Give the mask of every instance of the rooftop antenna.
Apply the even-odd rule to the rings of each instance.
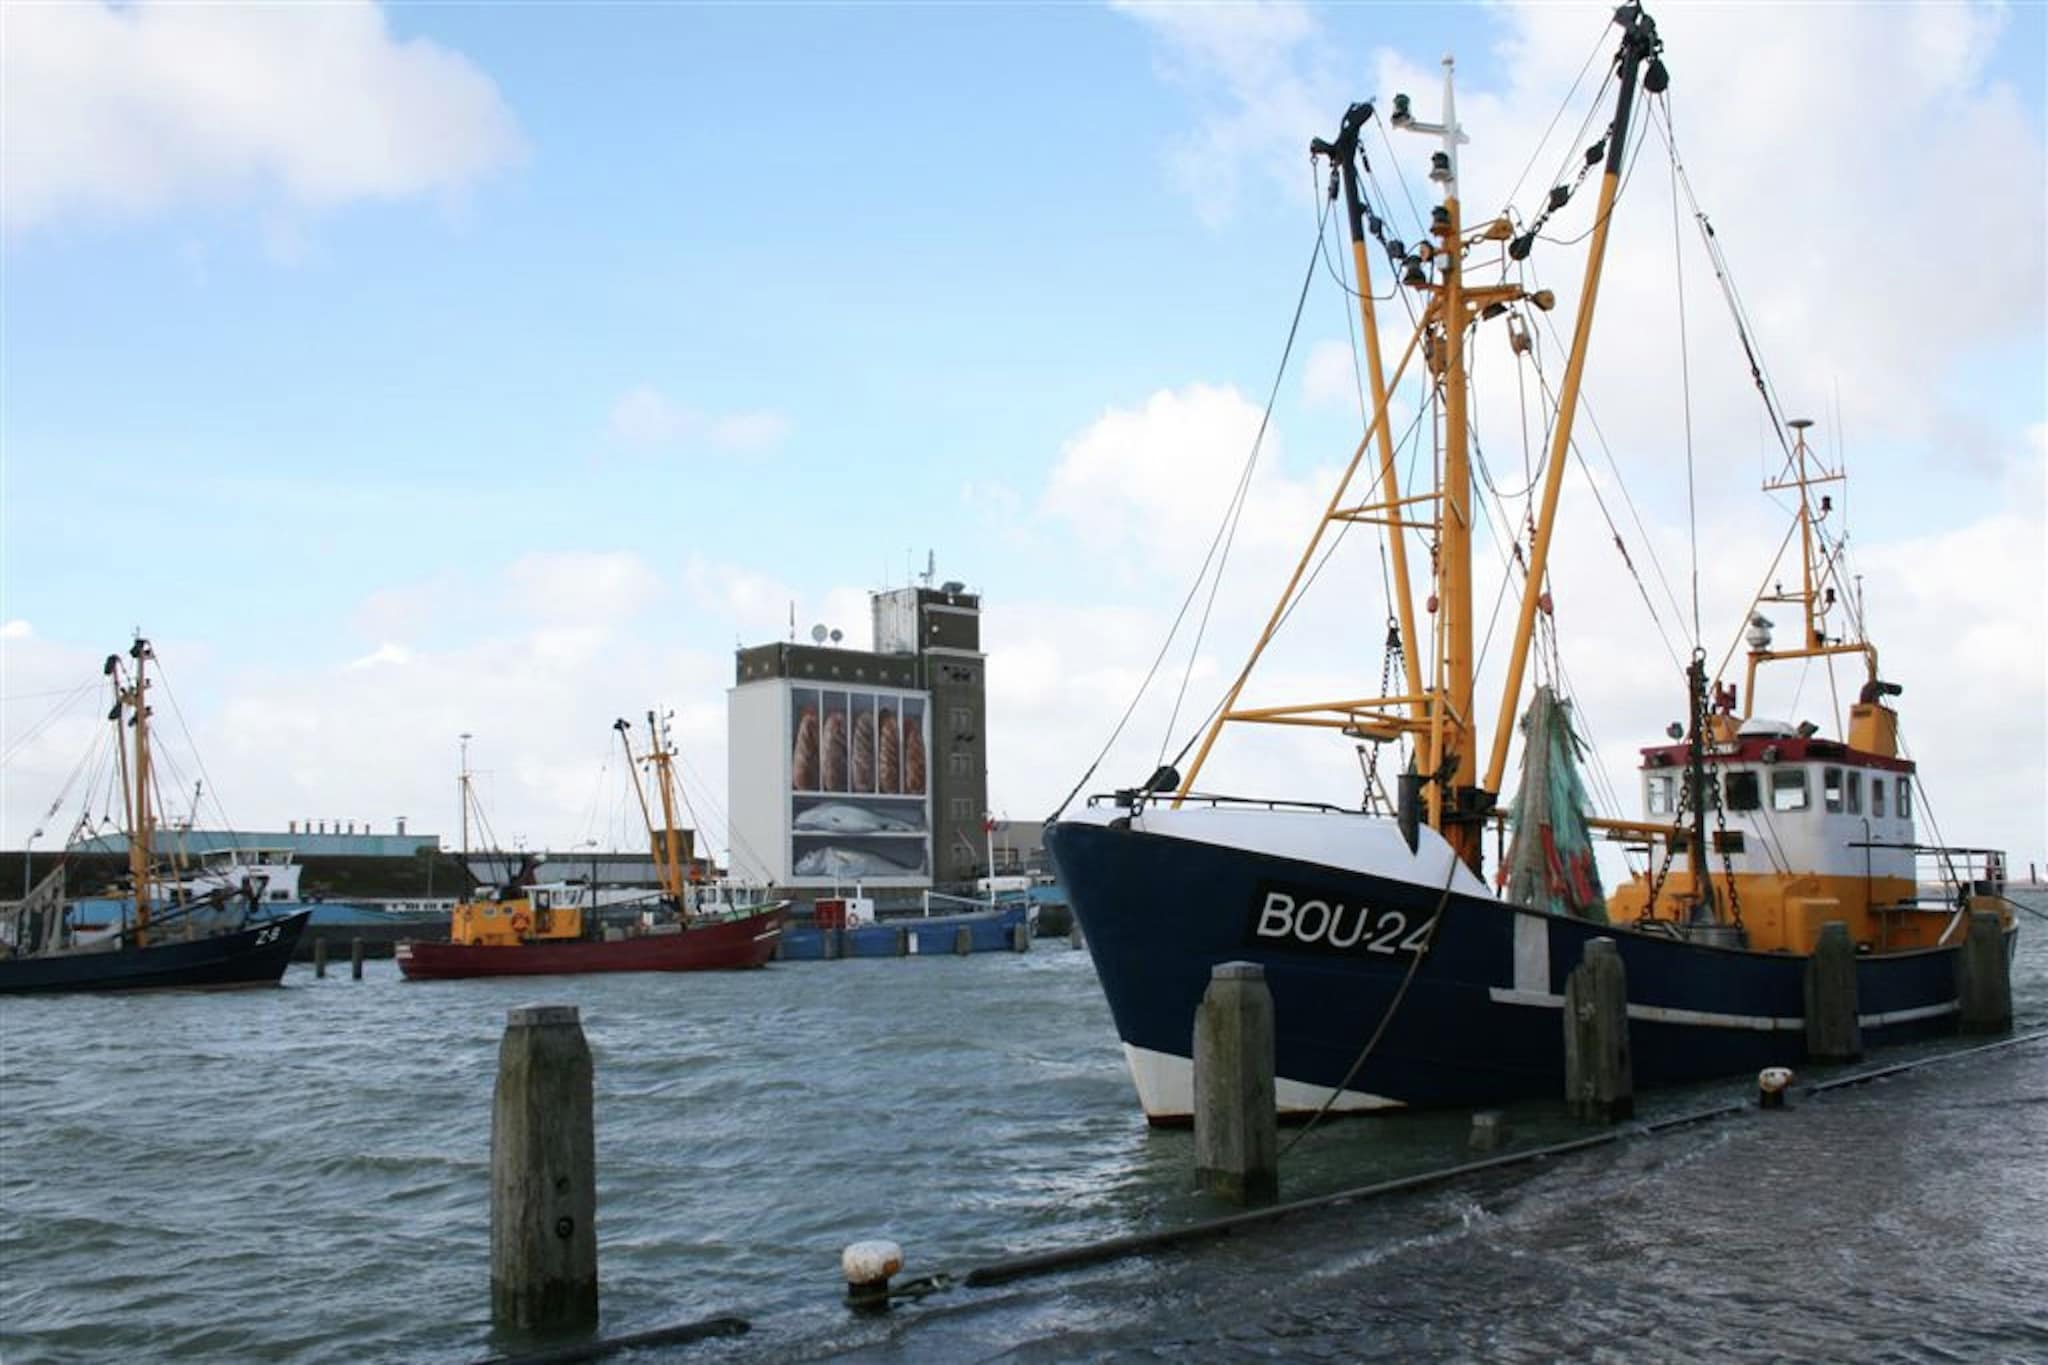
[[[793,643],[796,638],[796,622],[795,603],[792,598],[789,603],[789,638]]]
[[[923,585],[929,589],[935,576],[935,551],[928,549],[927,556],[927,566],[923,576]]]

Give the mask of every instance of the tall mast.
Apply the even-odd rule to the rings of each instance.
[[[1444,201],[1432,214],[1430,231],[1439,244],[1421,246],[1416,255],[1440,263],[1440,278],[1427,314],[1434,325],[1432,368],[1442,388],[1445,411],[1444,460],[1437,509],[1437,647],[1434,659],[1434,703],[1420,765],[1430,820],[1469,866],[1479,867],[1483,815],[1490,803],[1474,790],[1476,737],[1472,707],[1473,649],[1471,557],[1471,489],[1464,334],[1471,318],[1462,270],[1463,246],[1456,150],[1466,139],[1455,118],[1455,60],[1444,57],[1443,122],[1429,123],[1413,119],[1406,96],[1396,96],[1395,127],[1440,139],[1442,148],[1432,154],[1430,178],[1444,187]]]
[[[653,748],[652,756],[656,771],[663,814],[663,826],[657,847],[665,892],[675,899],[680,911],[683,894],[683,880],[676,846],[670,754],[666,741],[665,726],[654,710],[649,710],[648,716]]]
[[[1619,83],[1615,115],[1607,135],[1604,167],[1572,346],[1558,407],[1532,549],[1489,760],[1482,786],[1497,793],[1501,786],[1552,541],[1557,503],[1567,462],[1615,200],[1619,191],[1638,72],[1645,62],[1651,63],[1643,84],[1652,94],[1662,90],[1666,84],[1655,23],[1634,4],[1617,11],[1615,21],[1627,30],[1617,59]],[[1522,238],[1510,250],[1526,256],[1528,238]]]
[[[1366,238],[1366,214],[1358,180],[1359,165],[1364,159],[1358,144],[1363,125],[1374,115],[1372,103],[1353,104],[1346,114],[1335,142],[1312,141],[1311,152],[1329,157],[1343,186],[1372,407],[1376,412],[1386,407],[1387,393]],[[1426,701],[1423,697],[1407,556],[1399,477],[1395,463],[1389,422],[1376,423],[1385,523],[1388,529],[1394,600],[1392,606],[1401,636],[1404,673],[1413,716],[1420,721],[1426,714]]]
[[[470,773],[467,763],[467,751],[472,735],[467,731],[460,735],[461,754],[458,784],[461,836],[461,850],[466,864],[469,853]]]
[[[136,918],[136,946],[146,946],[150,921],[152,810],[149,797],[151,779],[148,722],[146,663],[152,654],[149,642],[138,635],[131,646],[130,655],[136,665],[131,702],[134,729],[133,802],[129,852]]]

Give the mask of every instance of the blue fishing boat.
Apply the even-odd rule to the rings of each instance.
[[[86,909],[66,899],[64,861],[19,901],[0,907],[0,994],[277,985],[311,913],[303,909],[281,912],[264,900],[265,881],[259,876],[204,886],[178,880],[153,857],[155,775],[150,741],[149,666],[156,658],[148,640],[135,638],[124,663],[120,655],[108,655],[102,672],[113,688],[113,742],[101,771],[127,823],[128,883],[125,897]]]
[[[932,911],[928,900],[925,912],[876,917],[873,901],[859,897],[818,899],[808,915],[794,918],[786,924],[778,956],[783,960],[822,960],[838,958],[938,955],[1014,950],[1019,930],[1030,933],[1035,907],[1022,898],[990,904],[960,900],[963,909]],[[953,898],[930,897],[943,907]]]
[[[1164,1124],[1191,1116],[1194,1015],[1216,964],[1239,959],[1261,965],[1275,1006],[1277,1099],[1284,1115],[1476,1104],[1563,1094],[1565,980],[1595,936],[1613,940],[1625,971],[1634,1077],[1643,1086],[1695,1080],[1805,1059],[1807,969],[1825,930],[1839,923],[1854,946],[1856,1010],[1864,1044],[1881,1044],[1955,1027],[1970,912],[1992,910],[2009,955],[2016,931],[1997,852],[1930,845],[1918,835],[1919,769],[1901,746],[1894,684],[1881,677],[1828,487],[1843,475],[1806,442],[1807,422],[1783,420],[1738,307],[1731,310],[1784,458],[1766,488],[1791,510],[1798,565],[1767,572],[1738,629],[1748,663],[1740,685],[1710,672],[1699,639],[1683,675],[1688,718],[1641,752],[1641,818],[1593,815],[1578,775],[1582,746],[1565,691],[1548,567],[1611,223],[1644,106],[1669,147],[1674,191],[1685,183],[1662,97],[1670,79],[1655,21],[1627,4],[1604,90],[1614,92],[1606,125],[1527,215],[1509,206],[1469,227],[1459,200],[1459,129],[1450,59],[1446,58],[1441,123],[1423,122],[1407,95],[1395,96],[1384,127],[1430,139],[1428,178],[1442,190],[1414,244],[1398,239],[1360,138],[1380,117],[1371,103],[1352,106],[1334,140],[1313,143],[1347,223],[1371,419],[1249,659],[1180,763],[1052,821],[1046,843],[1084,931],[1146,1114]],[[1381,693],[1294,705],[1248,704],[1246,682],[1346,530],[1380,527],[1389,626]],[[1559,366],[1533,370],[1528,393],[1560,374],[1543,460],[1514,507],[1475,463],[1467,384],[1473,348],[1489,343],[1513,365],[1536,365],[1552,291],[1537,287],[1540,243],[1587,241],[1575,329]],[[1358,808],[1204,793],[1196,781],[1226,726],[1319,726],[1365,757],[1365,797]],[[1493,493],[1510,546],[1502,598],[1515,608],[1497,707],[1482,714],[1475,688],[1472,527],[1485,516],[1475,485]],[[1862,673],[1839,731],[1755,715],[1758,670],[1784,661]],[[1384,250],[1411,302],[1416,327],[1390,380],[1382,362],[1368,245]],[[1420,459],[1396,460],[1388,398],[1417,354],[1427,371]],[[1605,892],[1593,843],[1610,839],[1629,851],[1627,878]],[[1597,169],[1597,204],[1576,236],[1556,220]],[[1427,551],[1426,640],[1410,588],[1409,551]],[[1767,609],[1797,614],[1798,638],[1777,644]],[[1521,784],[1507,791],[1506,763],[1514,735],[1523,734]],[[1402,469],[1440,470],[1434,487],[1402,489]],[[1724,279],[1727,265],[1701,213],[1702,240]],[[1539,683],[1523,716],[1524,682],[1534,660]]]

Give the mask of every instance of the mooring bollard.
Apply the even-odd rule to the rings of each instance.
[[[1817,1061],[1846,1062],[1859,1060],[1863,1054],[1860,1031],[1855,948],[1844,921],[1827,921],[1823,926],[1817,943],[1805,966],[1804,985],[1806,1046],[1809,1057]]]
[[[852,1243],[842,1252],[842,1273],[846,1285],[845,1300],[849,1307],[865,1312],[885,1310],[889,1307],[890,1277],[902,1268],[903,1254],[899,1245],[886,1239]]]
[[[956,955],[969,955],[972,951],[972,934],[970,926],[963,924],[956,927],[954,938],[953,950]]]
[[[494,1095],[491,1164],[491,1295],[496,1325],[534,1333],[594,1327],[598,1318],[597,1244],[595,1230],[595,1169],[592,1059],[576,1006],[519,1007],[508,1012]]]
[[[1501,1111],[1496,1110],[1476,1111],[1472,1116],[1468,1146],[1474,1151],[1492,1151],[1504,1144],[1511,1135],[1511,1129]]]
[[[1782,1067],[1770,1067],[1762,1070],[1758,1076],[1759,1096],[1759,1107],[1765,1109],[1779,1109],[1785,1107],[1786,1092],[1794,1075],[1790,1069]]]
[[[1603,1122],[1623,1121],[1633,1114],[1631,1055],[1628,1034],[1625,970],[1614,939],[1596,936],[1585,944],[1581,964],[1569,973],[1565,992],[1564,1021],[1566,1098],[1574,1117]]]
[[[1956,963],[1961,1029],[1968,1033],[2002,1033],[2010,1030],[2012,1023],[2010,968],[2002,920],[1995,911],[1974,911],[1970,913],[1967,933]]]
[[[313,945],[314,969],[316,978],[322,978],[326,977],[327,959],[327,941],[325,937],[315,937]]]
[[[1011,929],[1011,946],[1014,953],[1028,953],[1031,949],[1030,930],[1028,924],[1018,924]]]
[[[351,943],[351,963],[352,979],[360,981],[363,977],[363,970],[365,954],[364,940],[359,936],[354,936]]]
[[[1273,1000],[1261,966],[1246,961],[1217,964],[1195,1017],[1193,1069],[1194,1134],[1197,1186],[1237,1203],[1268,1202],[1278,1194],[1278,1158]]]

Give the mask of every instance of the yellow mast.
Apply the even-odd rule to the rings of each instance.
[[[1371,103],[1361,103],[1348,109],[1335,142],[1312,141],[1311,152],[1329,157],[1345,191],[1348,225],[1372,408],[1376,412],[1386,407],[1388,390],[1384,371],[1366,237],[1365,210],[1358,182],[1358,166],[1365,159],[1357,144],[1363,125],[1374,113]],[[1427,706],[1422,687],[1404,527],[1397,510],[1402,504],[1389,421],[1376,423],[1383,505],[1387,510],[1394,601],[1391,605],[1401,634],[1404,674],[1415,720],[1423,720]]]
[[[1482,785],[1488,792],[1500,792],[1517,711],[1555,525],[1555,512],[1567,463],[1611,221],[1622,174],[1631,105],[1640,63],[1655,56],[1657,44],[1654,22],[1636,8],[1618,60],[1620,88],[1615,119],[1608,132],[1606,157],[1574,334],[1555,423],[1525,587],[1520,604],[1515,637],[1511,646],[1490,758]],[[1658,66],[1649,78],[1652,90],[1661,88],[1663,77]]]
[[[1752,608],[1767,602],[1800,605],[1804,640],[1799,649],[1771,650],[1768,624],[1753,614],[1748,631],[1750,646],[1740,712],[1746,719],[1753,712],[1757,666],[1773,660],[1863,654],[1868,684],[1878,686],[1879,668],[1876,648],[1863,638],[1830,640],[1825,628],[1826,615],[1836,599],[1835,570],[1831,560],[1823,564],[1815,552],[1815,527],[1832,509],[1831,499],[1823,495],[1819,518],[1814,514],[1813,489],[1818,485],[1841,482],[1844,477],[1840,469],[1829,469],[1811,453],[1805,434],[1813,422],[1802,418],[1787,423],[1794,433],[1794,447],[1783,474],[1763,486],[1768,491],[1793,491],[1798,497],[1795,525],[1801,542],[1801,589],[1797,594],[1759,589]]]
[[[662,862],[665,891],[675,899],[679,912],[683,910],[683,877],[676,845],[672,787],[671,752],[666,742],[665,725],[651,709],[648,713],[653,749],[652,755],[657,774],[664,821],[658,851]]]
[[[1429,820],[1473,869],[1479,868],[1483,824],[1498,792],[1542,588],[1562,472],[1570,441],[1609,224],[1626,150],[1628,122],[1638,74],[1648,62],[1645,89],[1660,92],[1665,82],[1654,23],[1634,4],[1614,16],[1626,32],[1617,58],[1620,86],[1578,324],[1555,429],[1542,506],[1490,763],[1481,778],[1475,717],[1471,547],[1472,512],[1465,332],[1476,316],[1497,314],[1518,301],[1551,307],[1548,291],[1526,292],[1513,283],[1469,288],[1463,274],[1464,239],[1458,194],[1456,149],[1465,139],[1456,124],[1452,60],[1446,56],[1443,124],[1415,121],[1405,94],[1394,97],[1393,126],[1442,138],[1443,149],[1433,154],[1431,178],[1445,186],[1445,201],[1432,217],[1433,246],[1426,243],[1407,259],[1403,283],[1434,295],[1391,382],[1397,384],[1420,339],[1433,342],[1427,359],[1442,387],[1445,410],[1444,468],[1438,492],[1402,498],[1394,484],[1387,430],[1387,383],[1380,382],[1361,241],[1353,231],[1377,411],[1275,609],[1198,750],[1175,798],[1186,797],[1226,721],[1332,726],[1354,736],[1384,741],[1404,733],[1419,736]],[[1236,706],[1251,670],[1275,634],[1321,540],[1332,521],[1385,521],[1400,539],[1408,506],[1435,500],[1438,541],[1438,626],[1431,680],[1425,689],[1413,651],[1413,627],[1404,620],[1409,669],[1408,694],[1395,698],[1366,698],[1241,709]],[[1381,441],[1382,477],[1390,482],[1382,502],[1345,508],[1343,497],[1368,442]],[[1499,241],[1513,235],[1505,220],[1495,220],[1475,235]],[[1526,257],[1534,231],[1512,245],[1509,256]],[[1441,278],[1433,285],[1422,266],[1436,260]],[[1398,591],[1397,609],[1409,608],[1405,584]]]

